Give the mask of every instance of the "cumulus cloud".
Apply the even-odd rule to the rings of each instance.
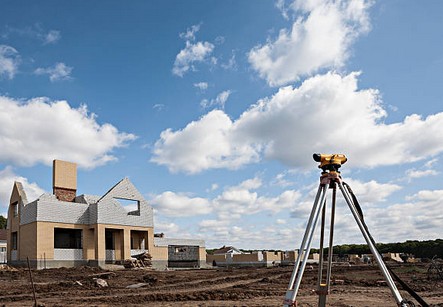
[[[35,74],[40,75],[48,75],[51,82],[65,80],[69,80],[72,78],[71,75],[73,68],[63,63],[56,63],[54,66],[45,68],[37,68],[34,72]]]
[[[245,215],[249,215],[258,213],[264,211],[275,213],[294,207],[297,201],[301,196],[300,192],[293,190],[288,190],[275,197],[269,197],[261,196],[255,191],[262,186],[261,179],[255,178],[243,182],[236,186],[233,186],[226,189],[218,196],[213,201],[215,211],[220,220],[225,220],[238,219]]]
[[[431,169],[433,166],[438,160],[437,157],[426,162],[422,168],[420,169],[413,168],[406,170],[406,175],[410,182],[413,179],[425,177],[438,175],[440,173],[439,172],[433,169]]]
[[[10,46],[4,45],[0,45],[0,78],[5,77],[9,79],[13,78],[17,72],[19,63],[20,63],[20,58],[18,53],[17,50]]]
[[[194,25],[190,28],[188,28],[186,32],[180,33],[180,37],[186,41],[185,48],[180,51],[177,55],[173,67],[172,72],[176,75],[182,77],[190,70],[195,71],[195,64],[201,62],[208,62],[212,63],[217,62],[215,58],[210,56],[213,51],[215,46],[212,43],[199,41],[200,42],[195,42],[195,35],[200,29],[200,25]]]
[[[29,182],[27,178],[15,174],[12,167],[9,166],[4,169],[0,171],[0,215],[4,215],[6,217],[9,202],[14,182],[17,181],[22,183],[24,189],[27,196],[28,201],[32,201],[36,199],[45,192],[44,190],[35,183]]]
[[[375,236],[386,242],[406,240],[412,238],[420,240],[433,239],[441,237],[441,227],[443,220],[443,215],[441,212],[441,204],[443,200],[443,190],[423,190],[406,198],[406,202],[402,203],[398,203],[385,207],[369,208],[366,213],[368,226],[374,230]]]
[[[429,170],[422,170],[410,169],[406,171],[406,176],[410,179],[414,178],[418,178],[430,176],[434,176],[438,174],[439,173],[435,170],[427,169]]]
[[[363,182],[358,180],[348,178],[344,181],[352,188],[353,193],[357,196],[360,203],[376,203],[385,202],[387,198],[395,192],[401,189],[401,186],[395,184],[389,183],[378,183],[377,181],[373,180],[367,182]]]
[[[170,129],[165,130],[161,133],[160,138],[155,144],[151,161],[161,165],[166,165],[172,172],[183,171],[190,173],[197,173],[205,169],[218,168],[224,168],[235,169],[247,163],[258,160],[257,150],[251,146],[242,142],[242,140],[237,138],[235,134],[231,132],[233,124],[230,118],[223,112],[219,110],[214,110],[207,114],[199,120],[188,124],[184,129],[175,132]]]
[[[50,166],[54,158],[77,162],[81,167],[92,168],[116,159],[111,153],[113,149],[124,146],[130,141],[136,138],[133,134],[120,132],[110,124],[101,124],[97,123],[95,114],[89,112],[85,105],[73,109],[66,101],[51,101],[47,98],[38,98],[25,101],[21,101],[6,97],[0,95],[0,149],[0,162],[24,166],[30,166],[40,162]]]
[[[290,82],[297,81],[303,76],[310,75],[324,68],[340,68],[349,57],[351,44],[362,34],[367,32],[370,27],[368,13],[369,3],[363,0],[336,1],[332,0],[312,0],[308,1],[295,1],[290,7],[302,15],[293,24],[291,29],[281,29],[276,40],[269,40],[266,44],[257,46],[250,51],[248,56],[250,64],[259,74],[263,78],[272,86],[284,85]],[[288,19],[288,12],[284,1],[277,1],[277,7],[282,10],[283,15]]]
[[[210,213],[212,209],[208,200],[203,198],[197,197],[189,197],[188,195],[167,191],[161,194],[156,196],[152,198],[150,202],[153,207],[163,214],[173,217],[176,216],[184,217],[182,216],[190,216],[206,214]]]
[[[209,100],[207,99],[203,99],[200,104],[202,108],[218,107],[222,109],[224,109],[225,104],[232,92],[229,89],[218,94],[216,98],[214,99]]]
[[[192,43],[187,40],[185,48],[180,51],[177,55],[174,64],[172,72],[176,75],[181,77],[190,70],[195,70],[194,64],[199,62],[203,62],[209,59],[209,55],[211,54],[214,49],[214,44],[207,42],[200,42]]]
[[[233,121],[222,110],[213,110],[197,121],[192,122],[181,130],[175,131],[168,129],[162,132],[159,139],[155,144],[151,161],[167,166],[172,171],[183,171],[189,173],[197,173],[207,169],[216,168],[236,169],[247,163],[256,162],[263,158],[279,161],[288,166],[301,168],[312,166],[312,152],[343,152],[349,157],[348,166],[372,167],[412,162],[432,157],[443,152],[443,129],[443,113],[438,113],[424,118],[416,114],[409,115],[401,122],[389,124],[384,123],[387,113],[382,104],[378,91],[371,89],[357,89],[358,72],[343,76],[332,72],[307,79],[298,87],[287,86],[279,89],[277,93],[271,97],[260,100],[243,113],[238,119]]]
[[[191,196],[185,193],[178,193],[167,191],[160,194],[152,196],[150,202],[156,210],[169,217],[181,217],[203,215],[213,213],[217,216],[217,220],[204,220],[198,226],[202,228],[225,227],[234,219],[238,219],[244,215],[251,215],[266,211],[272,213],[277,213],[285,209],[294,207],[296,202],[301,196],[300,192],[293,190],[287,190],[274,197],[268,197],[260,195],[257,191],[262,185],[262,181],[258,178],[254,178],[244,181],[234,186],[228,186],[218,195],[211,199]]]

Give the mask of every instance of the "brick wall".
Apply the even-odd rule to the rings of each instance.
[[[54,193],[58,200],[63,201],[69,202],[73,202],[76,197],[76,190],[62,188],[54,187]]]

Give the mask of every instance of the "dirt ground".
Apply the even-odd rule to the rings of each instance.
[[[89,267],[79,267],[32,271],[38,305],[43,306],[282,306],[286,290],[292,271],[292,267],[182,270],[160,271],[141,269],[107,271]],[[395,301],[385,283],[377,266],[353,266],[335,265],[332,270],[333,283],[328,300],[328,306],[396,306]],[[0,306],[33,306],[33,296],[28,269],[0,270]],[[397,265],[392,269],[432,306],[443,306],[443,280],[428,280],[425,265]],[[317,275],[317,267],[306,269],[297,299],[299,307],[317,306],[318,296],[315,292]],[[108,287],[98,287],[94,278],[102,278],[108,283]],[[411,299],[405,291],[400,290],[403,297]]]

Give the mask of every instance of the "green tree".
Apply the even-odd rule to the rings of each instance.
[[[6,229],[7,224],[7,220],[4,216],[0,215],[0,229]]]

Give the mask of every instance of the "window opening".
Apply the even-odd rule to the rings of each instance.
[[[11,249],[13,250],[17,250],[17,232],[12,232],[11,237]]]
[[[115,245],[114,234],[112,230],[106,230],[105,233],[105,249],[108,250],[113,250],[115,249]]]
[[[82,249],[82,230],[80,229],[70,229],[58,228],[54,228],[54,248],[65,249]]]
[[[137,200],[128,199],[120,198],[115,197],[114,199],[123,207],[128,214],[135,215],[140,215],[140,202]]]
[[[18,215],[18,202],[15,202],[11,204],[13,212],[13,217],[17,217]]]

